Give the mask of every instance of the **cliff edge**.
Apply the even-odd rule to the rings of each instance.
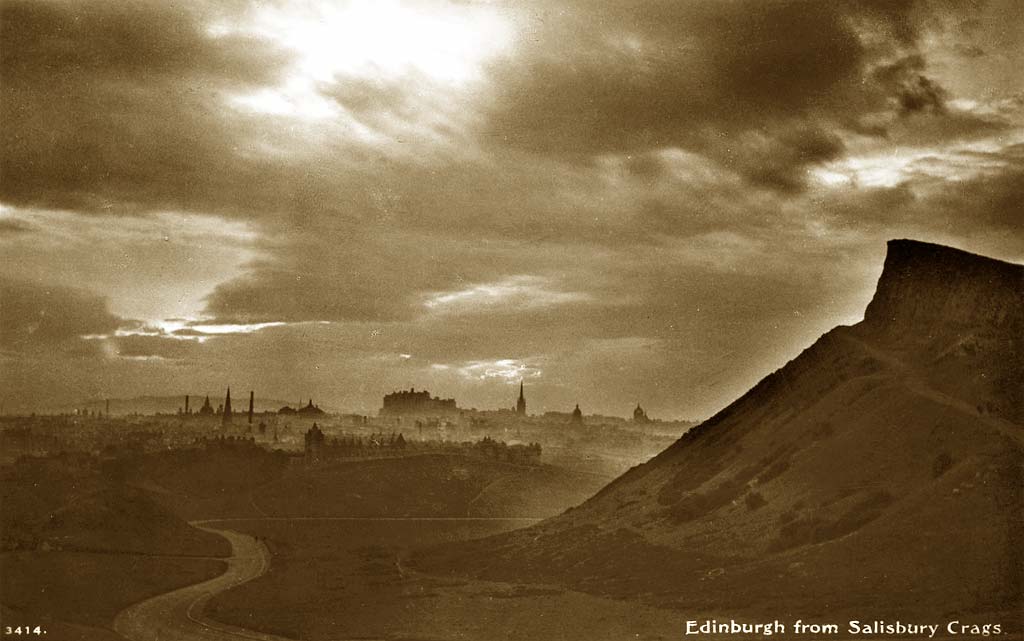
[[[1021,401],[1024,267],[946,247],[908,240],[893,240],[874,296],[861,323],[833,328],[802,353],[650,461],[627,472],[581,506],[526,530],[423,552],[414,562],[425,571],[469,575],[492,580],[542,583],[664,607],[739,616],[776,616],[781,610],[880,617],[939,616],[952,612],[994,617],[1019,631],[1024,603],[1024,516],[1024,413]]]

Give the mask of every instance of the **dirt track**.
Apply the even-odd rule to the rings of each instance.
[[[285,638],[212,622],[201,615],[207,600],[218,593],[258,577],[267,571],[269,563],[269,551],[252,537],[229,530],[220,530],[208,527],[196,526],[224,537],[231,543],[232,555],[226,561],[229,567],[223,574],[215,578],[154,597],[129,607],[119,613],[114,622],[114,630],[131,641],[219,641],[245,639],[264,641],[287,641]]]

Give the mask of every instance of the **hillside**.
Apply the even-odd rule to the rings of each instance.
[[[231,547],[219,536],[193,528],[155,501],[148,493],[123,483],[121,466],[83,454],[63,454],[54,456],[25,458],[16,464],[0,468],[0,531],[3,551],[0,555],[0,616],[7,622],[40,625],[47,630],[47,638],[105,641],[120,638],[109,629],[115,615],[125,607],[139,600],[218,575],[224,570],[223,562],[211,557],[227,556]]]
[[[343,462],[291,473],[255,492],[254,501],[263,513],[277,516],[422,517],[545,517],[557,514],[569,506],[578,504],[608,481],[606,477],[578,473],[547,465],[519,465],[481,457],[446,454],[425,454],[398,458]]]
[[[1021,389],[1024,325],[1024,268],[934,244],[891,240],[883,272],[863,323],[831,330],[799,356],[649,462],[630,470],[580,507],[528,529],[465,544],[442,546],[420,553],[413,562],[419,570],[501,581],[553,584],[587,593],[634,599],[653,605],[726,616],[901,616],[998,616],[1018,631],[1022,597],[1022,473],[1024,433]]]
[[[149,492],[153,498],[185,520],[260,514],[252,503],[252,493],[259,487],[279,480],[287,464],[287,455],[277,451],[270,451],[245,441],[234,444],[229,443],[219,446],[186,448],[150,453],[131,461],[126,476],[129,483]]]
[[[154,555],[221,556],[230,552],[222,538],[194,528],[158,503],[148,493],[120,482],[114,470],[103,468],[100,461],[84,455],[60,455],[53,457],[31,459],[3,469],[0,478],[0,526],[4,550],[63,550],[132,553]]]

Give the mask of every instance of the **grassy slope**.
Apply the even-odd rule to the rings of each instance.
[[[193,528],[155,501],[144,491],[124,484],[117,473],[112,472],[98,461],[80,457],[73,460],[56,457],[23,462],[0,472],[0,500],[3,506],[0,518],[5,549],[34,550],[39,548],[87,551],[134,552],[144,554],[225,556],[231,549],[222,538]]]
[[[184,559],[128,554],[66,552],[7,552],[2,555],[2,571],[1,579],[3,605],[19,614],[10,620],[44,622],[62,621],[100,628],[108,627],[120,610],[140,600],[213,577],[224,571],[225,562],[213,559]]]
[[[423,570],[502,580],[550,582],[596,594],[643,598],[653,604],[773,615],[783,608],[805,613],[826,608],[831,612],[870,606],[879,612],[942,614],[951,609],[1012,614],[1021,597],[1021,427],[996,416],[980,416],[971,404],[932,389],[927,378],[948,375],[946,365],[928,371],[912,360],[891,359],[852,328],[840,328],[830,333],[783,370],[763,382],[719,417],[651,462],[622,477],[581,508],[530,529],[466,545],[441,547],[416,559]]]
[[[127,477],[131,483],[146,489],[163,505],[186,520],[208,518],[259,515],[258,510],[252,505],[251,494],[262,485],[275,482],[284,473],[287,463],[285,455],[253,446],[244,445],[233,447],[192,448],[147,455],[133,465]]]
[[[90,626],[54,619],[49,619],[36,615],[30,616],[18,611],[6,607],[0,604],[0,619],[5,625],[10,624],[14,627],[19,625],[33,628],[38,625],[46,630],[46,639],[59,639],[63,641],[125,641],[123,637],[108,628]]]
[[[267,575],[216,597],[208,606],[207,614],[220,621],[303,639],[374,638],[441,639],[439,638],[616,641],[626,638],[675,639],[685,623],[683,614],[546,587],[531,587],[489,582],[440,579],[411,572],[403,563],[409,547],[487,535],[512,526],[506,522],[447,523],[407,522],[254,522],[233,522],[232,526],[268,540],[275,558]]]
[[[265,538],[274,556],[268,575],[214,598],[207,612],[220,621],[303,638],[325,638],[403,634],[429,635],[456,628],[476,629],[481,638],[490,638],[518,617],[516,629],[538,631],[536,620],[520,612],[526,603],[554,614],[559,603],[577,610],[584,621],[583,612],[610,607],[598,598],[552,591],[509,592],[508,586],[444,581],[413,575],[396,563],[411,547],[484,536],[519,526],[521,521],[431,522],[232,521],[231,527]],[[256,502],[267,514],[305,516],[517,517],[553,515],[589,496],[604,481],[597,477],[572,473],[557,468],[520,466],[474,457],[433,454],[405,458],[350,462],[291,472],[257,492]],[[579,628],[588,630],[590,639],[602,638],[595,624]],[[470,607],[489,612],[486,616],[468,613]]]
[[[521,466],[487,459],[457,455],[427,454],[403,458],[345,462],[292,472],[255,492],[254,501],[265,514],[279,516],[454,516],[547,517],[582,502],[604,483],[604,479],[548,466]]]
[[[222,565],[216,561],[161,557],[156,555],[216,555],[228,552],[220,538],[188,527],[172,511],[192,518],[267,514],[286,515],[548,516],[587,498],[604,480],[545,466],[522,466],[471,457],[438,455],[341,463],[315,468],[286,470],[282,457],[249,447],[200,449],[160,453],[100,470],[95,461],[44,463],[7,470],[4,485],[4,531],[21,551],[3,554],[3,604],[14,616],[42,620],[68,638],[102,638],[113,616],[128,603],[218,574]],[[225,618],[242,625],[254,625],[247,603],[272,595],[266,629],[275,629],[273,617],[285,611],[321,611],[315,619],[329,623],[339,601],[349,604],[348,593],[320,592],[324,568],[347,572],[364,561],[336,548],[369,541],[350,526],[318,540],[324,530],[307,524],[271,534],[276,556],[271,575],[241,589],[241,605],[226,610]],[[426,525],[410,527],[380,526],[375,539],[392,537],[397,550],[414,542],[437,542],[452,536],[485,535],[513,526],[506,522],[461,525],[456,533]],[[371,571],[364,596],[394,596],[393,590],[381,587]],[[318,559],[314,570],[309,554]],[[273,523],[251,526],[274,528]]]
[[[0,557],[0,597],[6,621],[47,625],[48,638],[104,639],[116,613],[129,604],[175,588],[209,578],[223,572],[224,562],[202,557],[225,556],[231,549],[221,537],[194,529],[153,500],[147,493],[119,482],[119,476],[88,457],[38,459],[4,469],[0,487],[3,508],[0,514],[5,551]]]

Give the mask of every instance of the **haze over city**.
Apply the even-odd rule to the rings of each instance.
[[[398,3],[379,0],[325,6],[301,3],[4,2],[3,10],[0,241],[5,264],[0,295],[0,398],[7,413],[149,394],[222,394],[226,385],[272,398],[310,398],[339,411],[375,412],[384,393],[416,386],[479,408],[511,407],[524,379],[534,412],[550,410],[628,415],[638,401],[656,418],[703,418],[714,413],[835,325],[858,322],[876,286],[888,238],[913,237],[1019,263],[1024,257],[1020,225],[1024,188],[1024,5],[1017,2],[651,2]]]

